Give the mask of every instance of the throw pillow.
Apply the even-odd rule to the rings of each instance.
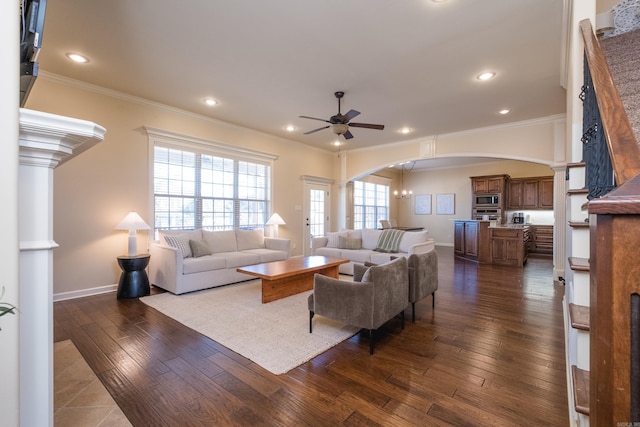
[[[169,245],[173,247],[181,250],[183,258],[187,258],[192,257],[191,247],[190,246],[188,237],[181,235],[173,236],[165,236],[165,240]]]
[[[381,232],[375,251],[389,253],[397,253],[404,231],[400,230],[392,229],[386,229]]]
[[[193,257],[196,258],[201,257],[207,255],[211,255],[212,253],[211,249],[208,246],[205,241],[201,240],[197,241],[198,240],[189,240],[189,244],[192,252]]]
[[[361,249],[362,247],[362,240],[360,239],[344,237],[345,236],[339,236],[338,243],[338,248],[341,249]]]
[[[348,232],[330,232],[332,233],[327,233],[328,242],[326,247],[331,248],[339,248],[339,239],[341,236],[344,237],[348,237]]]

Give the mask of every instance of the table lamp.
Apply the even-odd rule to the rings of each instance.
[[[135,256],[137,253],[137,230],[146,230],[151,228],[137,213],[132,211],[116,226],[116,230],[129,230],[128,243],[128,256]]]
[[[279,214],[275,213],[268,219],[269,220],[265,223],[268,225],[272,225],[274,227],[273,230],[273,237],[278,237],[278,227],[279,225],[283,225],[287,224],[285,222]]]

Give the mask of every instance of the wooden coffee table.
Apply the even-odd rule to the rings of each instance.
[[[335,278],[339,278],[339,265],[350,262],[349,260],[322,256],[294,257],[286,260],[259,264],[238,268],[236,271],[258,277],[262,279],[262,303],[266,303],[299,293],[313,289],[314,277],[316,273]]]

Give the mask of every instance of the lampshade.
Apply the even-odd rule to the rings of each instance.
[[[268,225],[285,225],[286,223],[278,213],[274,213],[268,220],[266,223]]]
[[[128,256],[136,256],[137,252],[137,241],[136,230],[143,230],[150,229],[150,226],[135,212],[131,212],[114,228],[117,230],[129,230],[128,243]]]
[[[271,225],[273,228],[273,232],[272,237],[278,237],[278,226],[286,224],[285,222],[279,214],[275,213],[268,219],[266,223],[267,225]]]
[[[132,211],[117,225],[115,229],[120,230],[137,230],[150,229],[149,225],[135,212]]]

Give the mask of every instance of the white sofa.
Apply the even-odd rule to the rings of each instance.
[[[316,237],[312,239],[312,254],[347,259],[352,262],[339,265],[339,273],[353,275],[353,264],[369,262],[376,264],[382,264],[390,261],[392,256],[399,257],[408,257],[408,255],[428,252],[436,248],[434,239],[429,238],[428,231],[408,231],[403,233],[399,243],[398,252],[380,252],[375,250],[378,246],[378,239],[385,230],[371,229],[364,229],[360,230],[348,230],[332,233],[322,237]]]
[[[159,231],[159,239],[150,243],[149,277],[151,284],[176,294],[180,294],[213,287],[254,279],[255,277],[236,272],[236,268],[265,262],[284,260],[290,258],[290,239],[265,237],[262,229],[254,230],[232,230],[218,231],[196,230],[192,231],[176,230]],[[167,235],[171,241],[172,246],[165,240]],[[191,249],[197,247],[196,253]],[[207,252],[212,254],[201,255]]]

